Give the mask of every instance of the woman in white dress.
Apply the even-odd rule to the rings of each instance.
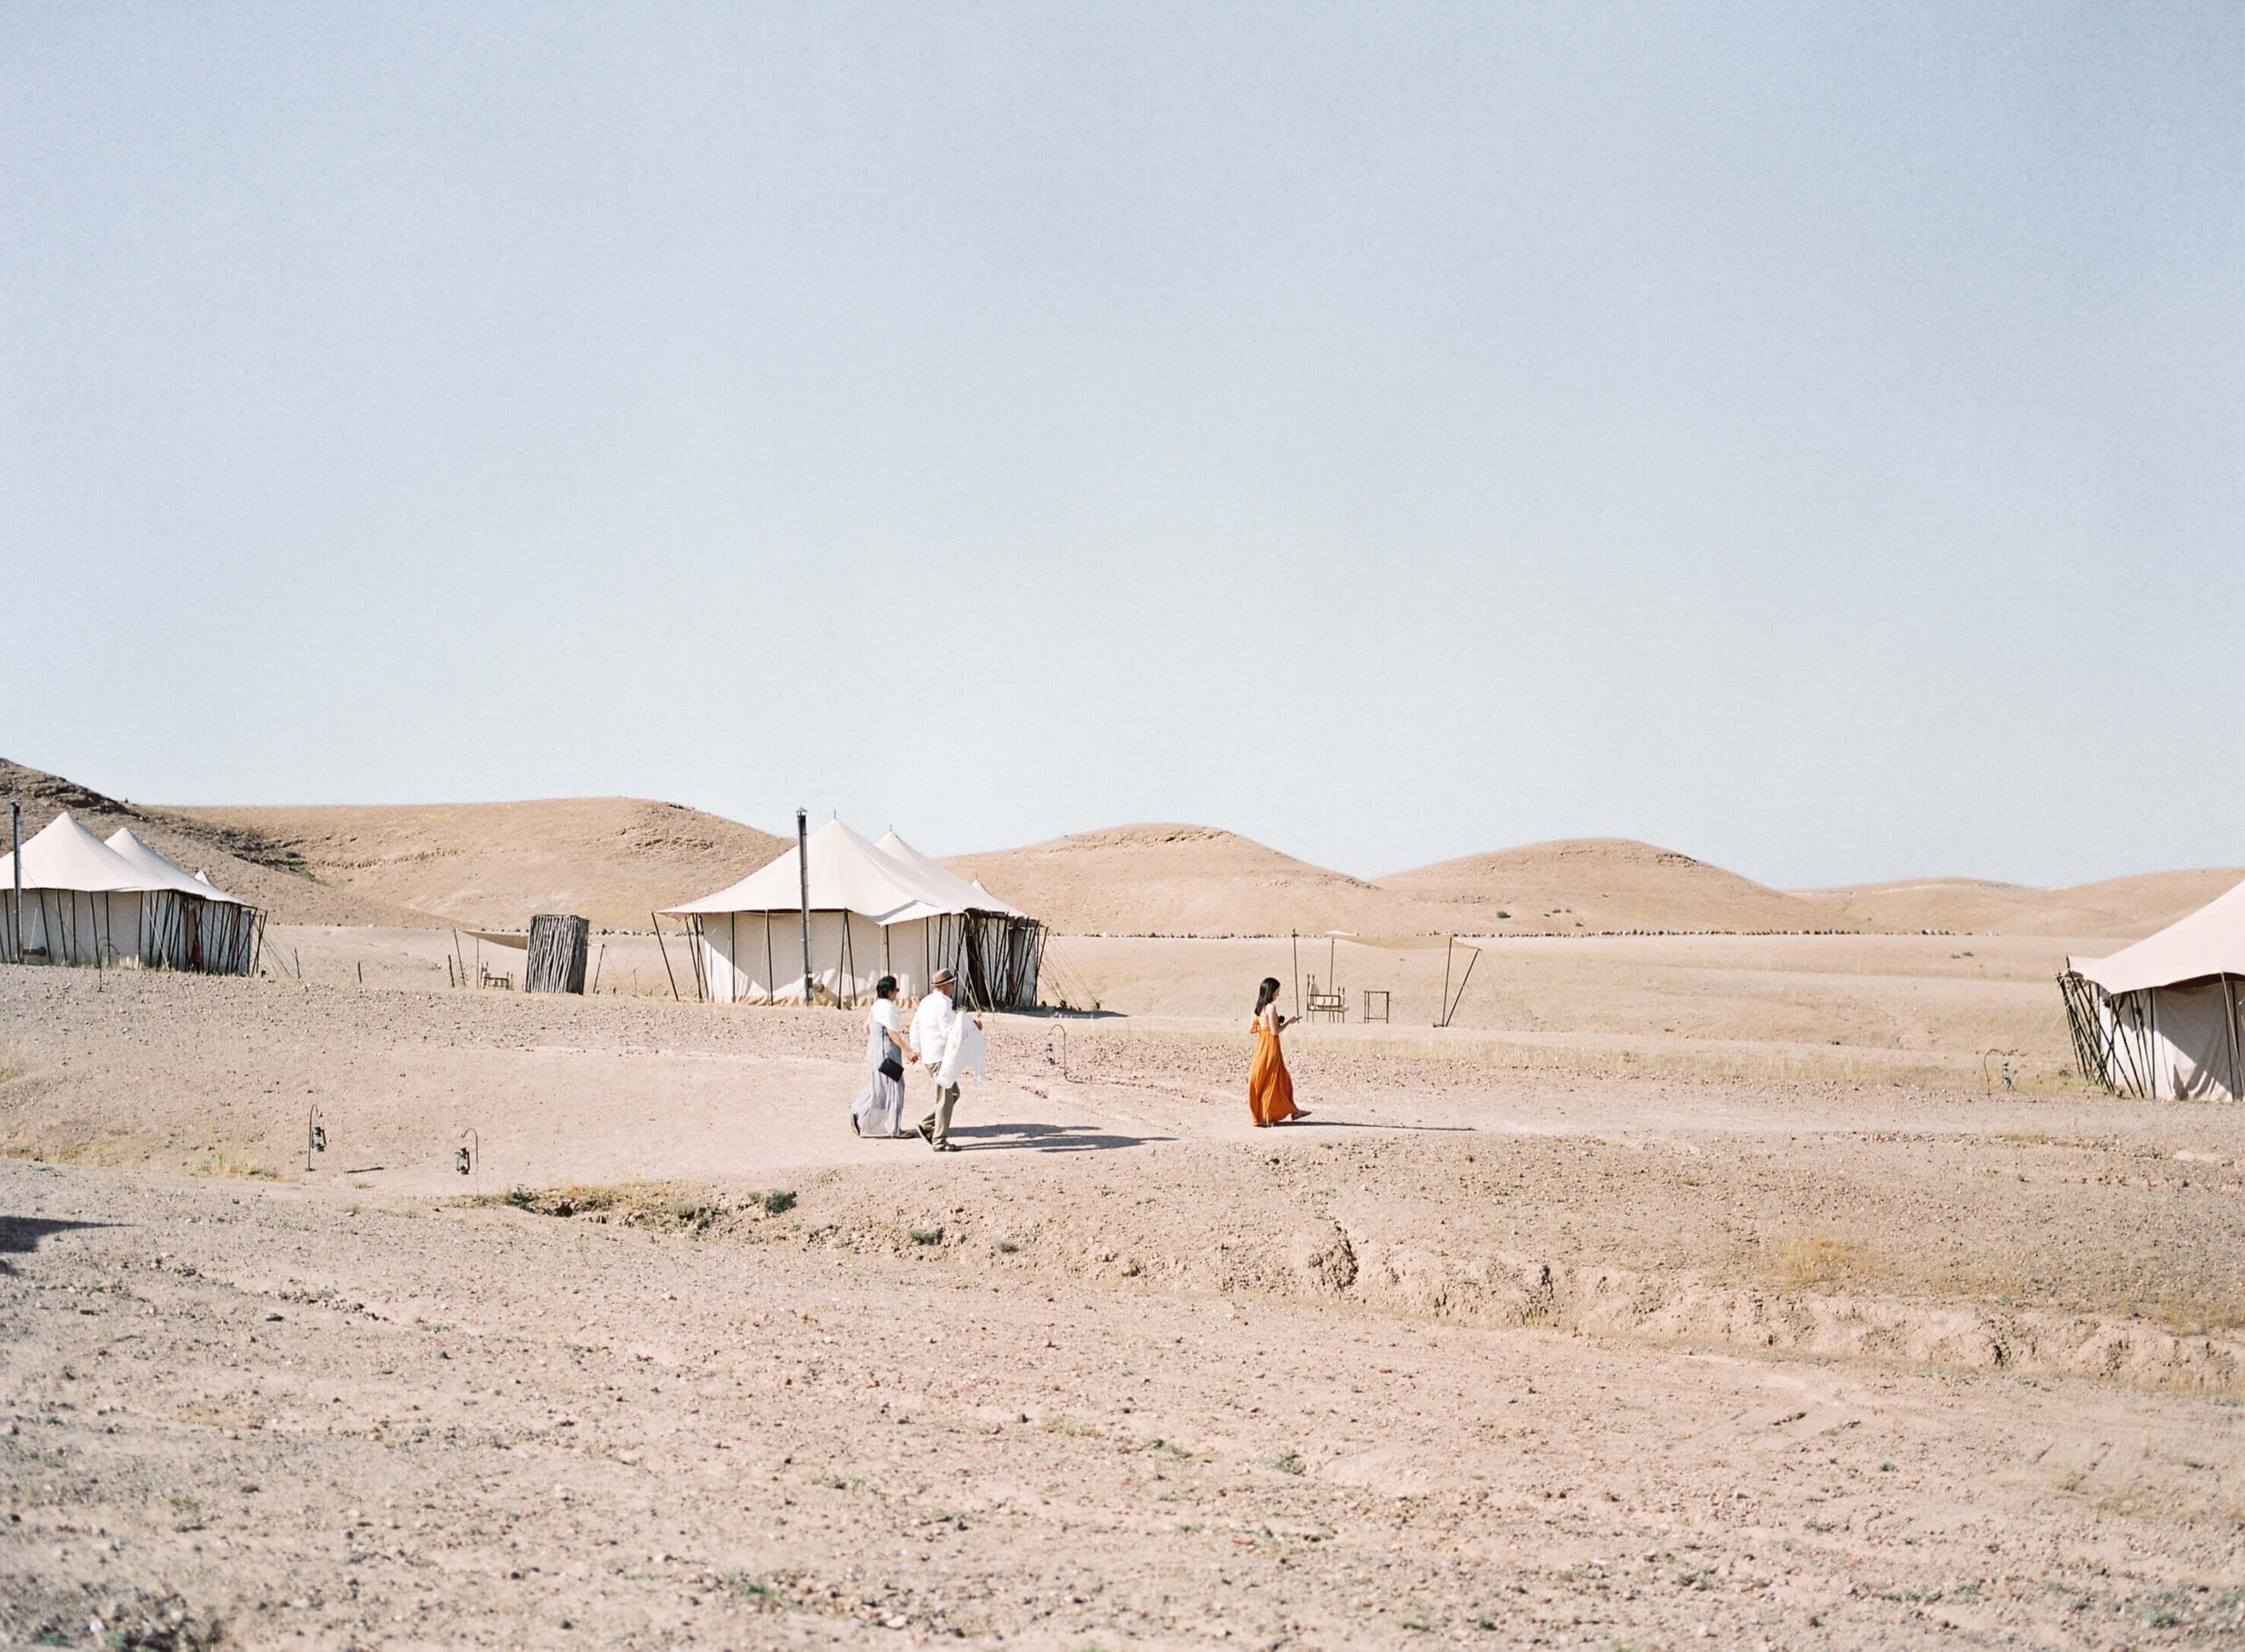
[[[869,1084],[852,1107],[852,1129],[859,1136],[888,1138],[906,1136],[901,1123],[904,1100],[903,1068],[907,1048],[901,1016],[894,1000],[897,983],[894,976],[883,976],[876,984],[875,999],[868,1013],[866,1060]]]

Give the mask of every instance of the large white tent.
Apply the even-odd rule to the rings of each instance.
[[[922,995],[937,968],[951,967],[961,979],[964,1001],[979,1008],[1016,1008],[1033,1003],[1042,928],[1013,909],[977,899],[973,887],[911,849],[892,832],[879,844],[868,841],[837,818],[808,837],[808,889],[795,848],[728,888],[668,910],[688,922],[698,990],[716,1002],[802,1002],[808,976],[812,995],[822,1001],[851,1003],[869,997],[880,976],[894,975],[907,1002]],[[809,958],[804,949],[805,907],[809,911]],[[1016,966],[1025,950],[1027,967]]]
[[[14,855],[0,855],[0,958],[80,966],[143,965],[247,974],[253,967],[261,915],[173,865],[125,830],[105,844],[64,811],[22,846],[22,924],[18,933],[14,907],[17,872]],[[203,920],[224,907],[224,915]]]
[[[2245,1028],[2240,1022],[2241,984],[2245,984],[2245,883],[2155,935],[2101,959],[2070,958],[2060,982],[2083,1076],[2119,1093],[2162,1099],[2233,1100],[2245,1095]]]

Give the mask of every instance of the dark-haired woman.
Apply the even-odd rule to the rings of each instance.
[[[1266,978],[1261,984],[1257,999],[1253,1023],[1256,1043],[1248,1081],[1250,1110],[1256,1125],[1260,1128],[1308,1115],[1294,1105],[1293,1084],[1280,1049],[1279,1035],[1290,1020],[1278,1012],[1274,1004],[1281,985],[1276,978]]]
[[[852,1107],[852,1125],[858,1136],[868,1137],[896,1137],[905,1135],[901,1124],[904,1097],[903,1069],[906,1044],[900,1013],[894,1000],[896,979],[885,975],[876,983],[874,1000],[868,1014],[866,1061],[869,1084]]]

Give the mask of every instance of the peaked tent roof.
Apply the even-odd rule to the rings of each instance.
[[[118,854],[64,811],[22,846],[23,887],[91,893],[148,891],[171,886]],[[0,889],[13,888],[15,856],[0,854]]]
[[[2101,959],[2069,958],[2069,966],[2113,995],[2118,995],[2225,975],[2245,977],[2245,881],[2213,902],[2143,940]]]
[[[873,845],[915,872],[927,887],[944,894],[953,904],[941,909],[995,913],[1018,917],[1026,915],[999,900],[980,883],[964,879],[909,845],[892,829]]]
[[[980,909],[1016,917],[1026,918],[1028,915],[995,896],[978,879],[971,883],[970,887],[981,903]]]
[[[921,880],[916,872],[834,818],[809,837],[809,905],[815,911],[846,910],[884,924],[962,909]],[[793,849],[729,888],[666,910],[672,915],[796,912],[802,904],[797,849]]]
[[[208,879],[193,876],[138,838],[128,828],[121,828],[106,841],[106,846],[127,862],[157,880],[158,886],[209,900],[239,905],[239,899],[215,887]]]

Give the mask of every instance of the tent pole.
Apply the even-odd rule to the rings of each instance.
[[[1301,1020],[1301,1001],[1298,931],[1290,932],[1290,939],[1292,947],[1294,999],[1295,1008],[1295,1020]]]
[[[23,945],[22,929],[21,802],[18,799],[11,801],[11,829],[12,844],[11,863],[13,879],[11,910],[11,943],[12,962],[22,963]]]
[[[1469,959],[1467,968],[1460,980],[1456,998],[1446,1011],[1443,1025],[1449,1027],[1457,1008],[1462,1004],[1462,999],[1474,968],[1478,963],[1479,949],[1469,947]]]
[[[799,880],[802,951],[804,968],[803,981],[806,1009],[811,1007],[813,980],[811,955],[809,951],[807,843],[807,811],[801,808],[797,809]]]
[[[674,994],[674,1002],[681,1001],[676,986],[674,975],[672,972],[667,958],[666,948],[657,915],[651,911],[651,925],[653,929],[666,969],[666,977]],[[481,969],[479,939],[479,973]]]
[[[2229,1100],[2237,1103],[2245,1099],[2245,1076],[2238,1072],[2238,984],[2235,978],[2222,976],[2222,1002],[2229,1005]]]

